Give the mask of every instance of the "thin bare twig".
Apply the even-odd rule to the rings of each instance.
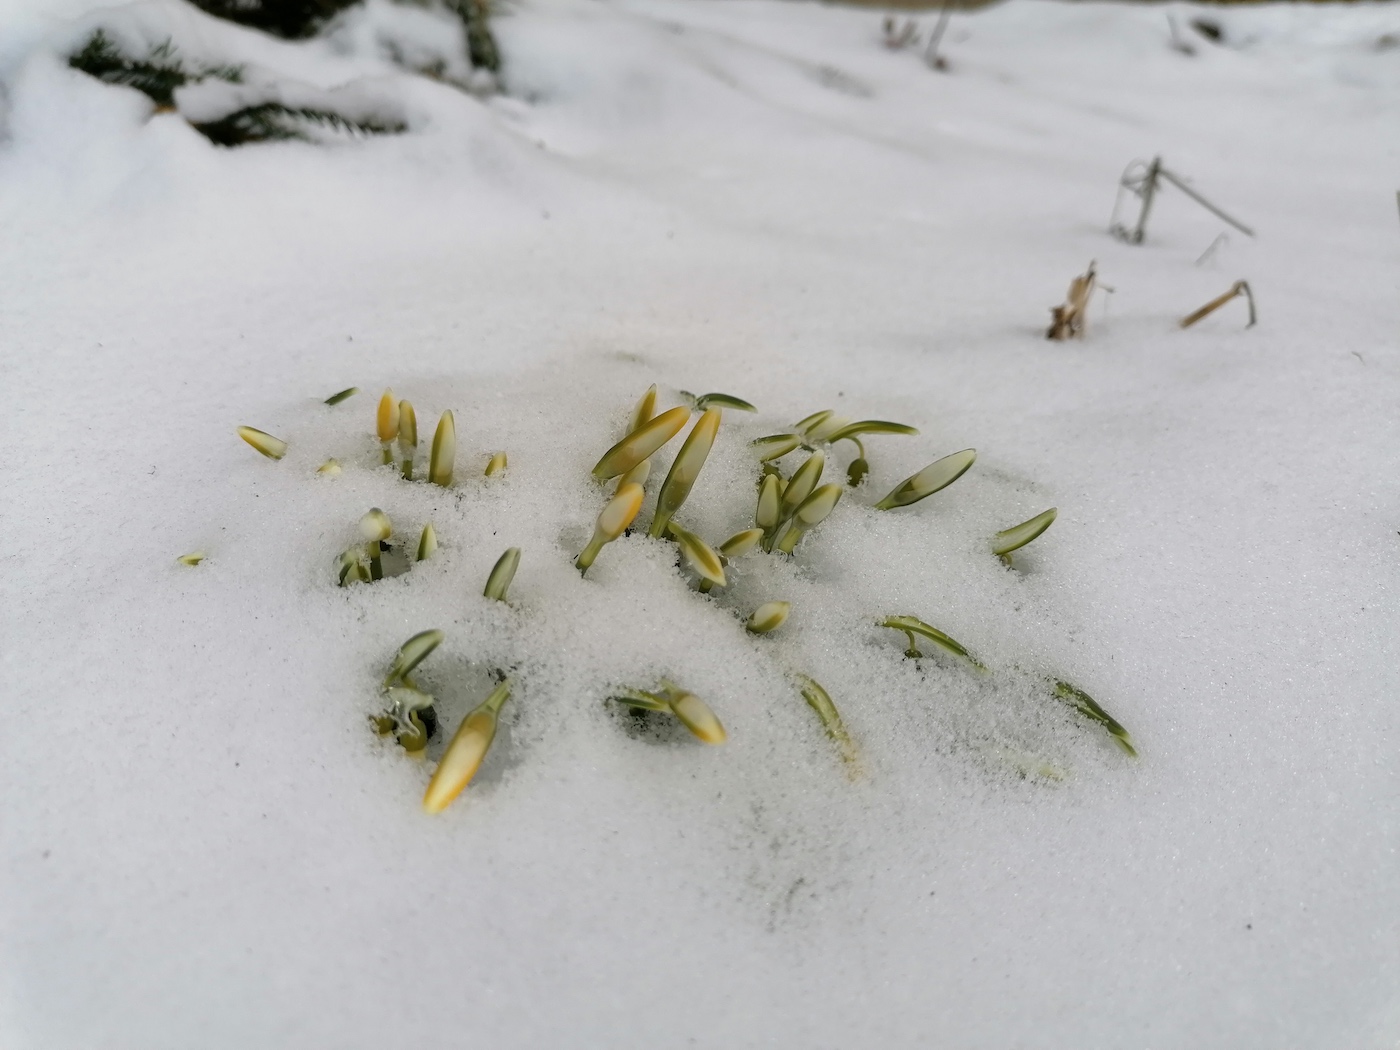
[[[947,61],[937,53],[951,17],[952,5],[950,0],[944,0],[937,23],[930,37],[925,54],[925,60],[930,67],[942,71],[947,69]]]
[[[1229,290],[1204,305],[1181,320],[1180,327],[1185,328],[1194,324],[1215,311],[1233,299],[1242,295],[1246,298],[1249,312],[1249,320],[1246,327],[1253,327],[1257,321],[1255,304],[1251,289],[1246,280],[1239,280],[1233,284]]]

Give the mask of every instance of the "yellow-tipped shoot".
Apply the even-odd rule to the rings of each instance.
[[[945,633],[912,616],[890,616],[879,622],[879,626],[903,632],[908,637],[909,647],[905,655],[916,659],[922,656],[916,641],[916,636],[925,638],[947,652],[964,660],[974,668],[984,672],[988,669],[960,643]]]
[[[592,538],[576,560],[575,565],[584,574],[592,564],[603,546],[619,537],[634,520],[641,507],[644,494],[641,485],[630,484],[621,486],[599,515]]]
[[[236,431],[240,437],[264,456],[279,461],[286,453],[288,446],[286,442],[262,431],[248,426],[239,426]]]
[[[696,422],[675,459],[659,492],[656,511],[649,534],[655,538],[663,536],[672,517],[684,504],[713,445],[721,420],[721,412],[717,409],[706,409]]]
[[[672,712],[692,734],[706,744],[719,745],[726,742],[727,734],[721,722],[705,702],[693,694],[669,682],[664,682],[664,695]]]
[[[508,466],[508,460],[507,455],[503,450],[492,455],[484,472],[484,476],[491,477],[496,476],[505,472]]]
[[[506,550],[495,564],[489,576],[483,593],[487,598],[505,602],[508,590],[519,564],[520,556],[520,548],[513,547]]]
[[[788,618],[791,608],[791,603],[784,601],[771,601],[759,606],[749,618],[745,625],[748,631],[755,634],[766,634],[782,626]]]
[[[510,697],[511,682],[503,682],[477,707],[466,716],[448,745],[429,783],[423,799],[423,810],[430,814],[440,813],[455,799],[475,776],[494,739],[497,730],[500,709]]]
[[[627,472],[648,458],[676,435],[690,418],[690,409],[683,407],[676,407],[651,419],[630,433],[606,452],[593,469],[592,474],[598,481],[604,481]]]
[[[1011,528],[996,533],[993,539],[993,553],[1009,564],[1012,552],[1030,543],[1046,531],[1056,519],[1057,509],[1051,508]]]
[[[438,542],[433,524],[427,523],[421,533],[416,555],[416,561],[426,561],[438,548]]]
[[[718,554],[699,537],[672,522],[667,529],[679,546],[688,564],[706,581],[713,585],[726,586],[726,580],[723,563]]]
[[[382,579],[381,543],[389,538],[392,533],[390,521],[385,513],[378,508],[373,508],[360,519],[359,529],[366,542],[366,553],[369,559],[371,580]]]
[[[383,447],[383,463],[388,464],[393,463],[393,455],[390,446],[399,433],[399,403],[395,398],[391,389],[386,389],[381,398],[377,408],[376,421],[376,433]]]
[[[972,465],[976,458],[976,450],[968,449],[950,455],[936,461],[899,484],[877,504],[875,508],[886,510],[914,504],[958,480]]]
[[[203,551],[198,551],[186,554],[180,556],[176,559],[178,563],[187,566],[196,566],[202,562],[206,556]]]
[[[327,405],[332,406],[337,405],[358,393],[360,388],[351,386],[332,395],[323,402]]]
[[[853,777],[859,774],[859,756],[856,748],[831,697],[819,683],[806,675],[798,675],[801,691],[804,699],[817,715],[829,738],[836,743],[842,759]]]
[[[401,456],[402,475],[407,480],[412,480],[414,456],[418,442],[415,410],[409,401],[402,399],[399,403],[399,424],[397,438]]]
[[[331,458],[317,468],[316,474],[331,477],[339,476],[342,472],[342,466],[337,459]]]
[[[429,471],[429,482],[445,487],[450,486],[453,475],[456,447],[455,421],[451,409],[443,412],[437,427],[431,447]]]

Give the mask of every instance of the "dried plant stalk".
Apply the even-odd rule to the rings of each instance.
[[[1185,317],[1179,323],[1181,328],[1189,327],[1215,311],[1236,297],[1245,296],[1248,305],[1249,319],[1246,328],[1255,326],[1257,319],[1255,303],[1249,284],[1244,280],[1237,281],[1224,293]]]
[[[1085,273],[1074,278],[1069,287],[1064,305],[1051,308],[1052,322],[1046,333],[1048,339],[1061,341],[1073,337],[1082,337],[1087,326],[1087,312],[1089,301],[1097,281],[1095,264],[1092,260]]]

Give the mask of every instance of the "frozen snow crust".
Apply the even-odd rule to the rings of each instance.
[[[0,363],[7,395],[1,648],[9,732],[0,735],[0,1045],[20,1047],[750,1046],[1387,1048],[1400,1039],[1400,874],[1396,862],[1397,297],[1400,65],[1377,41],[1400,28],[1395,6],[1211,8],[1225,43],[1173,51],[1163,11],[1185,26],[1200,9],[1016,3],[953,19],[944,75],[880,46],[879,12],[776,3],[562,2],[513,6],[496,20],[508,95],[482,100],[389,63],[383,39],[432,50],[431,12],[370,5],[322,39],[288,45],[166,3],[0,5]],[[757,465],[747,442],[821,408],[919,426],[919,437],[870,437],[871,477],[787,559],[748,556],[727,591],[700,596],[676,566],[673,546],[635,534],[606,547],[585,579],[572,566],[604,498],[588,473],[649,383],[748,397],[761,415],[730,412],[680,520],[714,544],[751,522]],[[363,101],[408,123],[403,136],[218,149],[140,94],[74,73],[63,59],[97,26],[207,62],[245,63],[268,82]],[[519,685],[482,773],[440,817],[418,807],[430,767],[369,730],[385,668],[406,637],[432,626],[447,638],[421,668],[450,732],[497,665],[517,665]],[[1129,159],[1158,154],[1261,235],[1232,234],[1197,266],[1223,225],[1164,189],[1141,248],[1104,234],[1116,179]],[[425,444],[441,409],[457,415],[457,483],[407,484],[377,463],[373,402],[386,385],[415,404]],[[632,731],[604,697],[665,675],[703,696],[729,730],[725,746]],[[402,577],[338,589],[333,562],[372,505],[409,539],[432,520],[441,549]],[[1083,342],[1046,343],[1048,309],[1092,257],[1115,294],[1095,303]],[[872,623],[893,612],[919,615],[970,647],[994,672],[902,656],[903,638]],[[868,504],[936,456],[977,447],[968,475],[915,507],[879,513]],[[852,783],[795,686],[795,671],[827,686],[861,750],[867,776]],[[1136,761],[1044,690],[1045,675],[1081,685],[1134,733]],[[1054,504],[1060,518],[1006,570],[988,551],[989,535]],[[1243,276],[1260,299],[1256,329],[1235,303],[1183,333],[1175,321]],[[480,596],[490,566],[509,545],[524,551],[507,606]],[[771,598],[793,602],[792,619],[771,637],[747,636],[741,617]],[[264,460],[233,433],[245,423],[288,440],[284,460]],[[1007,755],[1034,755],[1066,770],[1063,781],[1021,777]],[[511,457],[504,477],[480,476],[496,449]],[[332,408],[320,400],[353,383],[364,393]]]

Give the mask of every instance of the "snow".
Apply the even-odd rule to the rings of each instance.
[[[0,9],[0,367],[6,393],[1,650],[9,731],[0,738],[0,1044],[25,1047],[594,1046],[1394,1047],[1400,1038],[1396,753],[1397,210],[1399,52],[1376,46],[1400,21],[1391,5],[1203,7],[1016,2],[952,19],[943,74],[880,44],[880,11],[761,1],[531,0],[498,15],[506,94],[487,97],[401,70],[390,55],[432,51],[431,10],[374,4],[310,43],[279,43],[164,0],[109,8],[12,0]],[[697,594],[668,545],[637,532],[606,547],[585,579],[572,567],[605,497],[588,473],[653,381],[667,409],[683,389],[748,398],[759,416],[729,411],[680,521],[714,545],[752,522],[757,465],[747,443],[819,409],[917,425],[920,435],[867,438],[872,477],[802,542],[793,561],[749,554],[724,592]],[[70,71],[64,58],[97,27],[204,62],[242,63],[282,89],[358,100],[407,120],[405,135],[218,149],[139,94]],[[418,677],[438,697],[445,738],[505,666],[518,684],[482,773],[440,817],[419,808],[440,743],[420,762],[369,730],[384,672],[404,639],[434,626],[447,636]],[[404,482],[378,463],[373,407],[386,386],[418,408],[420,475],[439,413],[457,417],[457,479],[451,489]],[[1158,155],[1259,237],[1226,230],[1171,186],[1161,191],[1142,247],[1106,235],[1117,178],[1130,160]],[[431,520],[441,549],[399,577],[337,589],[334,560],[375,505],[408,543]],[[604,698],[665,677],[695,691],[724,722],[729,742],[708,748],[677,729],[638,734]],[[979,458],[965,478],[914,507],[875,512],[877,498],[933,459],[972,446]],[[916,614],[965,643],[992,671],[902,657],[905,640],[874,620]],[[1046,342],[1049,309],[1092,258],[1113,293],[1095,300],[1085,340]],[[799,692],[798,673],[828,688],[861,752],[864,776],[852,781]],[[1134,734],[1136,761],[1047,693],[1048,677],[1083,687]],[[990,553],[990,535],[1055,505],[1058,521],[1004,569]],[[1246,331],[1241,301],[1182,331],[1175,322],[1243,277],[1256,291],[1261,323]],[[511,545],[523,549],[508,605],[481,597],[491,565]],[[747,636],[743,619],[768,600],[791,601],[791,619],[771,636]],[[242,424],[290,443],[276,463],[238,440]],[[679,439],[658,455],[641,524]],[[1197,16],[1223,26],[1221,46],[1193,34]],[[1170,48],[1169,12],[1197,53]],[[1054,765],[1064,779],[1019,775],[1025,763]],[[852,449],[840,445],[826,477],[840,479]],[[498,449],[509,471],[481,476]]]

